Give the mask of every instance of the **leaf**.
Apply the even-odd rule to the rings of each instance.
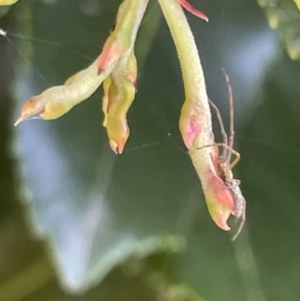
[[[299,5],[299,1],[279,0],[280,1],[264,0],[258,0],[259,5],[263,7],[265,11],[269,24],[273,29],[277,29],[284,46],[289,55],[291,59],[296,60],[300,60],[300,17],[299,8],[295,5]]]
[[[0,0],[0,5],[6,6],[4,5],[10,5],[14,4],[19,0]]]
[[[181,232],[177,225],[182,213],[181,209],[186,206],[186,190],[182,190],[182,177],[173,163],[183,156],[180,152],[170,156],[163,147],[151,148],[136,152],[126,152],[121,157],[117,156],[109,149],[105,132],[100,123],[102,116],[100,106],[101,93],[94,95],[87,104],[76,107],[61,119],[49,123],[33,120],[25,122],[17,130],[17,138],[15,147],[22,161],[24,184],[32,194],[30,205],[30,218],[36,233],[41,237],[47,238],[61,281],[66,289],[73,292],[83,291],[102,280],[113,268],[130,256],[143,257],[163,249],[177,251],[181,243]],[[53,48],[41,44],[39,48],[34,48],[34,57],[28,57],[31,64],[25,64],[18,72],[15,90],[19,105],[29,96],[44,88],[44,83],[36,83],[36,75],[32,66],[41,70],[44,78],[50,78],[51,74],[56,72],[56,78],[64,77],[63,73],[70,73],[69,66],[57,63],[64,60],[65,52],[61,51],[53,54]],[[47,11],[48,20],[54,20],[60,13],[62,17],[69,5],[51,7],[35,3],[29,8],[33,16]],[[135,141],[141,145],[145,143],[159,144],[155,139],[145,135],[147,124],[139,125],[141,132],[139,137],[146,140]],[[32,30],[35,37],[48,35],[48,31],[39,31],[38,24],[33,17]],[[96,32],[88,38],[82,38],[78,47],[89,45],[100,33]],[[78,41],[77,36],[69,35],[63,41],[66,48]],[[102,28],[95,19],[90,28]],[[82,24],[85,16],[78,15],[78,24]],[[58,32],[54,21],[50,32]],[[69,54],[66,59],[75,62]],[[104,40],[107,32],[101,32]],[[80,32],[80,28],[73,28],[74,31]],[[168,173],[173,169],[172,176]],[[147,174],[140,176],[146,170]]]
[[[300,1],[298,0],[294,0],[294,1],[296,4],[299,10],[300,10]]]

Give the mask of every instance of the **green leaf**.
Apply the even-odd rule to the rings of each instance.
[[[156,137],[147,135],[147,123],[139,124],[141,140],[134,141],[134,134],[123,155],[117,157],[109,148],[105,131],[100,125],[103,117],[100,104],[102,91],[98,91],[86,104],[74,109],[66,117],[54,122],[29,121],[17,129],[16,149],[22,160],[22,168],[25,184],[29,189],[32,196],[30,203],[30,216],[35,230],[39,236],[47,237],[63,285],[70,291],[81,291],[98,282],[114,267],[130,256],[143,257],[163,249],[175,251],[180,247],[182,234],[178,226],[178,221],[186,204],[189,189],[182,190],[182,175],[175,170],[179,167],[173,162],[178,162],[183,156],[179,151],[170,157],[166,147],[162,147]],[[90,62],[64,50],[78,51],[91,47],[95,56],[99,50],[92,45],[100,34],[94,28],[102,28],[106,22],[107,30],[100,30],[103,40],[113,19],[113,14],[106,18],[108,7],[103,6],[100,17],[94,18],[83,13],[78,5],[72,7],[78,24],[87,24],[85,35],[81,26],[71,28],[73,34],[60,36],[60,28],[66,28],[69,21],[64,19],[65,10],[69,10],[70,4],[66,2],[61,6],[50,6],[40,3],[34,3],[28,8],[24,6],[20,14],[30,14],[32,18],[32,33],[34,37],[40,39],[52,33],[53,43],[64,44],[63,49],[48,46],[41,43],[33,48],[32,56],[28,56],[24,67],[19,70],[15,90],[19,105],[27,98],[54,82],[59,82],[69,73]],[[38,27],[39,20],[46,13],[53,27]],[[140,151],[130,151],[134,146],[141,147]],[[137,101],[144,96],[140,92]],[[146,169],[147,173],[142,177],[140,176]],[[83,38],[77,38],[81,33]]]
[[[19,0],[0,0],[0,6],[5,6],[14,4]]]
[[[258,0],[259,5],[263,7],[265,11],[269,24],[273,29],[277,29],[279,33],[284,46],[289,55],[291,59],[296,60],[300,60],[300,13],[295,1],[287,0],[271,1],[273,0]]]

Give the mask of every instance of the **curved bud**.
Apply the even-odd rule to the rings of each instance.
[[[38,115],[44,111],[44,104],[41,100],[39,96],[34,96],[28,100],[23,106],[22,110],[21,115],[15,123],[14,125],[16,126],[21,122],[27,119],[36,115]]]
[[[227,221],[231,214],[234,215],[235,213],[234,202],[233,197],[231,192],[225,184],[223,180],[219,178],[219,176],[211,169],[207,171],[206,177],[204,181],[202,179],[203,189],[208,209],[209,212],[214,222],[222,229],[226,231],[231,230],[227,223]]]
[[[111,118],[107,119],[109,120],[107,124],[107,133],[109,137],[109,143],[112,150],[117,154],[122,154],[123,151],[128,138],[130,134],[130,130],[127,123],[126,116],[120,116],[117,118]]]
[[[20,117],[15,124],[16,125],[25,120],[38,114],[43,119],[47,120],[51,119],[55,119],[63,115],[73,108],[76,105],[91,96],[110,72],[111,72],[115,65],[113,65],[100,76],[97,75],[97,60],[95,60],[89,67],[73,75],[66,81],[65,85],[51,87],[40,94],[29,99],[24,105]]]
[[[108,99],[106,107],[107,116],[106,121],[107,134],[108,134],[110,141],[110,145],[113,151],[120,154],[123,152],[125,145],[130,134],[130,130],[127,122],[126,115],[128,110],[131,105],[135,95],[135,87],[129,80],[125,78],[120,78],[121,82],[116,83],[113,77],[111,77],[111,81],[108,92]]]

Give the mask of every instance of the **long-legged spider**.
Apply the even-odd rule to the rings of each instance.
[[[246,202],[242,194],[239,186],[241,181],[233,178],[232,168],[239,162],[240,158],[240,154],[233,149],[234,139],[234,114],[233,99],[232,90],[228,76],[225,72],[225,76],[228,88],[229,98],[230,124],[229,140],[228,138],[219,109],[217,107],[211,100],[209,100],[210,104],[216,112],[216,116],[218,120],[220,126],[221,134],[223,138],[223,142],[205,146],[201,147],[216,147],[217,151],[217,159],[212,159],[219,177],[223,180],[226,186],[229,190],[233,198],[234,203],[235,217],[240,220],[240,224],[237,231],[232,240],[236,239],[240,233],[244,225],[246,217],[245,210],[246,212]],[[219,152],[219,148],[222,147],[222,152],[220,156]],[[232,155],[236,158],[231,162]]]

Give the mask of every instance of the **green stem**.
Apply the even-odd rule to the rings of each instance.
[[[201,104],[206,111],[209,111],[209,106],[207,100],[206,86],[203,72],[197,48],[195,43],[194,38],[181,6],[178,0],[158,0],[162,9],[163,13],[171,32],[178,54],[182,70],[185,92],[187,98],[194,97],[197,95],[201,102]]]
[[[214,143],[214,137],[212,131],[211,114],[208,101],[204,76],[198,51],[195,43],[194,38],[181,6],[178,0],[158,0],[171,32],[178,54],[181,66],[184,84],[186,98],[181,115],[181,120],[185,122],[190,116],[185,112],[191,108],[201,127],[201,131],[198,132],[194,138],[191,147],[188,147],[194,165],[199,177],[202,178],[204,168],[211,164],[210,153],[210,148],[204,148],[199,152],[199,148],[206,145],[210,145]],[[181,132],[184,139],[186,134],[181,127]]]
[[[197,48],[192,34],[181,6],[178,0],[158,0],[170,29],[178,54],[182,70],[186,98],[182,108],[179,125],[182,137],[188,150],[195,169],[200,179],[206,202],[210,213],[213,219],[219,227],[225,230],[230,230],[227,224],[227,220],[232,210],[228,205],[232,197],[223,180],[219,177],[218,172],[215,168],[218,158],[217,148],[211,146],[215,145],[212,129],[211,114],[206,89],[204,76]]]

